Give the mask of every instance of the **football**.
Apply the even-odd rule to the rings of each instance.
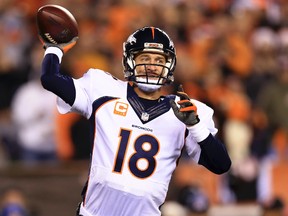
[[[58,5],[46,5],[39,8],[36,16],[38,32],[39,35],[45,43],[46,42],[56,44],[66,43],[70,41],[75,37],[78,37],[78,25],[76,20],[70,11],[63,7]]]

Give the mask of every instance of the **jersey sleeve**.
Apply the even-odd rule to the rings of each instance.
[[[57,97],[57,107],[59,112],[63,114],[70,112],[74,112],[78,113],[82,115],[88,119],[91,115],[93,110],[93,102],[102,96],[106,96],[110,94],[115,94],[115,90],[117,93],[117,86],[119,86],[119,81],[110,74],[101,70],[97,69],[89,69],[81,78],[77,79],[72,79],[74,84],[76,93],[75,100],[72,106],[66,103],[61,98]],[[115,87],[112,90],[111,86]]]
[[[75,98],[73,105],[71,106],[59,97],[57,99],[57,107],[59,112],[63,114],[70,112],[75,112],[81,114],[87,118],[89,118],[90,115],[92,110],[90,99],[90,97],[88,93],[90,90],[90,85],[91,73],[91,69],[86,73],[79,79],[73,79],[73,83],[74,83],[76,95]]]
[[[199,116],[200,119],[208,129],[213,136],[215,136],[217,134],[218,130],[215,126],[214,119],[213,121],[214,110],[210,107],[203,103],[196,100],[193,100],[193,101],[197,107],[197,112]]]

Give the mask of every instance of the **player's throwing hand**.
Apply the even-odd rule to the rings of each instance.
[[[47,42],[45,42],[40,36],[39,38],[42,44],[44,49],[46,50],[49,47],[58,47],[64,54],[68,52],[76,43],[78,39],[78,37],[75,37],[70,41],[66,43],[55,44]]]
[[[173,110],[177,118],[181,121],[188,126],[192,126],[198,123],[200,120],[197,113],[197,108],[191,101],[189,97],[183,90],[183,89],[182,85],[180,85],[176,94],[180,97],[180,101],[176,102],[181,106],[179,107],[177,106],[174,100],[170,100],[170,103]]]

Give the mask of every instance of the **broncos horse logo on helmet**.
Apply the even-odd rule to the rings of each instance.
[[[127,80],[136,82],[137,83],[142,83],[152,85],[162,85],[173,82],[174,80],[173,72],[175,68],[176,62],[176,53],[173,41],[170,38],[164,31],[158,28],[154,27],[145,27],[136,31],[129,36],[126,42],[123,43],[123,57],[122,62],[124,69],[124,76]],[[135,56],[144,52],[155,53],[164,55],[166,59],[165,65],[161,65],[163,68],[162,73],[160,74],[157,82],[152,82],[148,79],[138,79],[137,75],[136,66],[140,66],[135,64]],[[158,66],[160,65],[152,64]]]

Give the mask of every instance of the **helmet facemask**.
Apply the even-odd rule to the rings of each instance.
[[[135,81],[138,83],[142,83],[156,85],[162,85],[165,83],[167,83],[167,79],[168,69],[166,66],[158,64],[136,64],[134,70]],[[149,69],[152,67],[158,67],[160,71],[160,73],[158,72],[157,74],[153,72],[153,70]]]
[[[128,71],[128,76],[133,76],[133,80],[131,81],[135,81],[139,83],[143,83],[155,85],[163,85],[174,81],[173,73],[171,71],[171,57],[169,61],[169,58],[165,56],[166,60],[166,64],[156,64],[148,63],[136,64],[135,59],[136,56],[145,52],[140,52],[136,54],[131,56],[130,59],[127,59],[127,62],[132,70]],[[158,71],[160,71],[160,72],[153,74],[153,70],[151,68],[153,67],[158,67]],[[163,53],[158,53],[161,54]]]

